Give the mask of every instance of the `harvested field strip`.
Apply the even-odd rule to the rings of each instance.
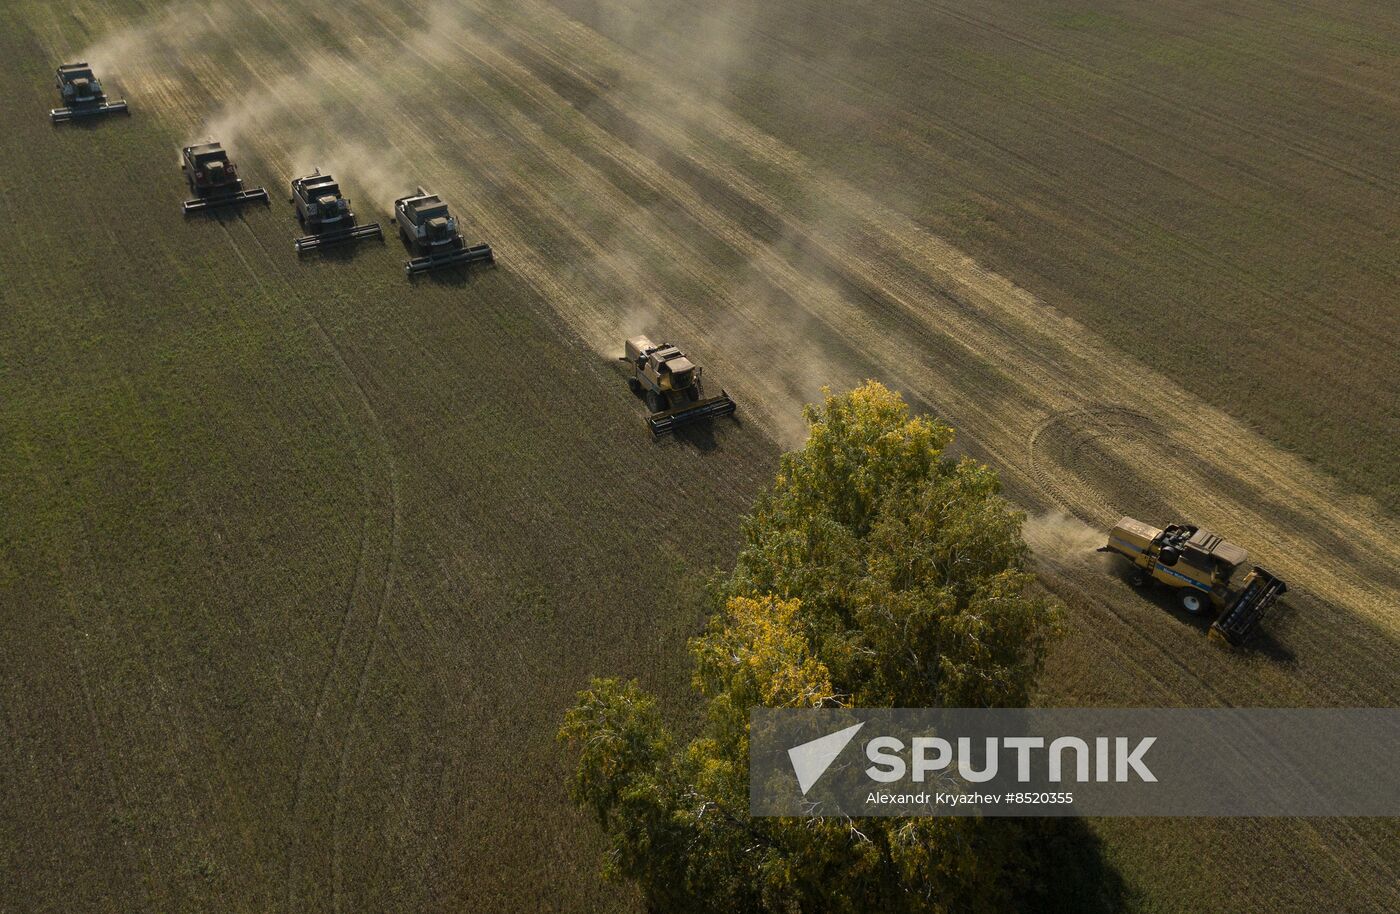
[[[879,179],[898,190],[882,200],[993,256],[982,259],[1024,278],[1050,303],[1128,345],[1133,354],[1213,403],[1241,415],[1394,509],[1394,467],[1381,442],[1396,423],[1394,278],[1400,269],[1394,246],[1395,217],[1374,177],[1389,174],[1396,120],[1380,117],[1353,86],[1395,85],[1395,25],[1362,34],[1328,21],[1333,11],[1263,4],[1246,20],[1235,9],[1202,11],[1183,19],[1171,4],[1068,13],[1053,5],[985,2],[945,12],[906,2],[839,12],[796,1],[760,11],[727,5],[730,32],[762,34],[738,45],[761,56],[766,66],[730,80],[748,118],[880,194]],[[591,6],[560,0],[573,15],[614,36],[645,66],[702,80],[683,52],[703,43],[683,32],[697,17],[671,3],[672,18],[649,17],[628,1]],[[1341,417],[1312,377],[1344,378],[1352,395]],[[851,34],[862,54],[822,53],[821,39]],[[1281,140],[1281,134],[1327,151],[1322,167]],[[821,142],[814,128],[830,123],[850,142]],[[1337,328],[1352,325],[1361,332],[1343,339]],[[641,22],[635,35],[620,25]]]
[[[990,429],[964,416],[976,408],[970,403],[948,405],[959,394],[952,375],[913,387],[913,392],[935,404],[981,446],[1008,435],[1011,441],[1001,454],[1028,440],[1037,421],[1083,402],[1073,392],[1112,392],[1115,399],[1154,412],[1173,433],[1174,448],[1165,457],[1182,467],[1209,466],[1240,484],[1263,488],[1335,532],[1336,540],[1374,543],[1383,556],[1371,570],[1400,567],[1394,524],[1356,499],[1342,499],[1330,481],[1295,458],[1281,452],[1228,417],[1189,396],[1166,377],[1148,371],[1094,343],[1090,333],[1000,277],[981,269],[957,250],[908,224],[834,179],[825,179],[799,196],[840,207],[857,229],[836,238],[808,237],[829,263],[843,263],[843,269],[861,272],[862,264],[843,257],[844,252],[877,250],[886,259],[910,263],[906,275],[862,275],[871,288],[882,289],[912,317],[956,339],[1022,389],[1019,425]],[[714,171],[725,168],[721,161],[701,159],[706,134],[747,146],[744,151],[770,167],[784,168],[789,181],[815,183],[814,171],[793,152],[755,137],[718,109],[705,108],[703,124],[694,134],[677,136],[658,114],[647,120],[645,114],[659,109],[638,103],[634,109],[643,124]],[[1399,624],[1400,592],[1393,581],[1372,583],[1374,576],[1339,570],[1317,592],[1393,627]],[[1314,529],[1282,542],[1260,556],[1297,579],[1329,571],[1331,548],[1313,542]],[[1239,503],[1195,484],[1172,500],[1191,517],[1239,516],[1247,529],[1269,529],[1267,517],[1253,512],[1254,500]],[[568,46],[572,31],[562,24],[548,35],[547,47],[566,48],[575,64],[599,57],[610,71],[623,71],[628,61],[593,44]],[[787,228],[799,232],[800,217],[783,213],[779,200],[762,199],[764,209],[790,219]],[[889,352],[891,363],[902,363],[896,341],[882,339],[867,352]],[[632,81],[655,89],[662,74],[633,74]],[[552,22],[543,6],[528,17],[531,24]],[[1009,332],[989,334],[985,318],[1009,326]],[[997,414],[1003,426],[1017,420],[999,403]],[[949,297],[968,303],[965,308],[949,306]],[[851,333],[865,328],[835,321]],[[929,365],[926,370],[937,375],[941,366]],[[676,106],[700,104],[687,98]]]

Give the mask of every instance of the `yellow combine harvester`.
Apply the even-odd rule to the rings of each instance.
[[[1240,645],[1259,623],[1265,613],[1287,589],[1285,582],[1256,565],[1236,587],[1231,583],[1236,570],[1247,562],[1248,552],[1215,534],[1192,525],[1175,524],[1159,529],[1129,517],[1124,517],[1110,530],[1108,543],[1097,551],[1116,553],[1128,558],[1136,569],[1133,579],[1135,585],[1158,583],[1178,589],[1181,607],[1195,616],[1205,613],[1209,607],[1216,615],[1209,634],[1233,645]]]

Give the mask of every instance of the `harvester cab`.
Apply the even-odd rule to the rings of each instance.
[[[100,81],[86,62],[60,65],[56,71],[56,83],[63,107],[50,110],[52,123],[64,123],[80,118],[117,113],[130,113],[125,100],[108,100]]]
[[[291,201],[295,206],[298,222],[311,233],[294,241],[296,252],[301,253],[373,237],[383,238],[383,232],[378,222],[358,226],[348,199],[343,196],[337,183],[331,175],[323,175],[318,169],[310,175],[291,181]]]
[[[270,203],[267,191],[262,188],[245,189],[237,170],[220,144],[212,142],[186,147],[182,151],[182,169],[194,198],[184,202],[183,211],[187,214],[198,211],[257,200]]]
[[[485,243],[467,244],[460,232],[455,218],[451,215],[445,202],[437,195],[428,193],[420,186],[416,194],[395,200],[394,217],[401,238],[413,256],[405,264],[405,273],[412,275],[455,265],[494,262],[494,255],[490,245]]]
[[[625,353],[621,360],[631,365],[633,373],[628,382],[633,393],[644,398],[651,413],[647,421],[654,435],[659,436],[702,419],[733,414],[737,410],[734,402],[722,389],[718,397],[704,398],[701,377],[702,369],[694,364],[675,346],[668,344],[656,344],[646,337],[635,337],[625,341]]]
[[[1211,612],[1215,617],[1210,629],[1211,636],[1236,646],[1244,642],[1288,586],[1265,569],[1254,566],[1237,585],[1233,580],[1238,569],[1247,564],[1247,551],[1202,528],[1186,524],[1172,524],[1160,529],[1125,516],[1110,531],[1107,544],[1097,551],[1120,554],[1134,564],[1134,585],[1160,584],[1176,589],[1181,607],[1193,616]]]

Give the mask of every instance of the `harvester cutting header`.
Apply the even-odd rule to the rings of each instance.
[[[1192,525],[1172,524],[1161,530],[1129,517],[1123,517],[1109,533],[1108,543],[1097,551],[1116,553],[1129,559],[1136,569],[1132,583],[1139,585],[1155,583],[1178,589],[1180,606],[1191,615],[1202,615],[1209,607],[1216,615],[1209,634],[1233,645],[1242,644],[1277,600],[1287,591],[1286,583],[1262,568],[1254,565],[1237,587],[1231,580],[1236,572],[1249,558],[1245,549],[1225,541],[1221,536]]]
[[[632,365],[633,375],[627,381],[634,394],[643,396],[652,414],[647,421],[654,435],[659,436],[702,419],[734,414],[737,404],[722,390],[716,397],[704,398],[701,380],[702,369],[690,361],[679,348],[669,344],[656,344],[646,337],[635,337],[625,341],[625,353],[621,360]]]
[[[56,71],[56,83],[63,106],[50,111],[52,123],[63,123],[82,118],[118,113],[130,114],[126,101],[119,99],[109,101],[100,81],[86,61],[60,65]]]

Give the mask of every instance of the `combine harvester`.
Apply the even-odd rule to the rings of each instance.
[[[1244,642],[1287,587],[1283,581],[1262,568],[1254,565],[1237,588],[1231,585],[1235,571],[1247,562],[1248,552],[1215,534],[1192,525],[1172,524],[1161,530],[1126,516],[1110,530],[1108,543],[1097,551],[1119,554],[1131,560],[1136,570],[1131,581],[1137,586],[1157,583],[1178,589],[1180,606],[1191,615],[1202,615],[1210,606],[1216,617],[1210,629],[1211,636],[1236,646]]]
[[[266,190],[260,187],[246,191],[236,168],[220,144],[211,142],[206,144],[184,147],[182,154],[182,169],[194,198],[184,202],[183,209],[185,214],[258,200],[271,204]]]
[[[331,175],[322,175],[318,168],[312,175],[294,179],[291,183],[291,201],[294,205],[299,223],[311,233],[293,241],[298,254],[373,237],[384,238],[379,222],[358,226],[348,198],[343,197],[337,183]]]
[[[655,344],[646,337],[635,337],[625,341],[625,354],[620,360],[631,364],[634,374],[627,381],[634,394],[643,396],[651,413],[646,422],[656,437],[704,419],[730,415],[736,411],[736,403],[722,390],[716,397],[704,398],[701,381],[702,368],[693,364],[675,345]]]
[[[395,200],[394,217],[401,238],[413,256],[405,264],[405,273],[410,276],[451,266],[495,262],[490,244],[482,243],[467,245],[445,203],[439,196],[428,193],[420,186],[415,194]]]
[[[56,83],[64,107],[52,109],[50,113],[52,123],[65,123],[79,119],[117,113],[130,114],[127,103],[123,100],[109,101],[99,81],[86,61],[58,66],[56,73]]]

